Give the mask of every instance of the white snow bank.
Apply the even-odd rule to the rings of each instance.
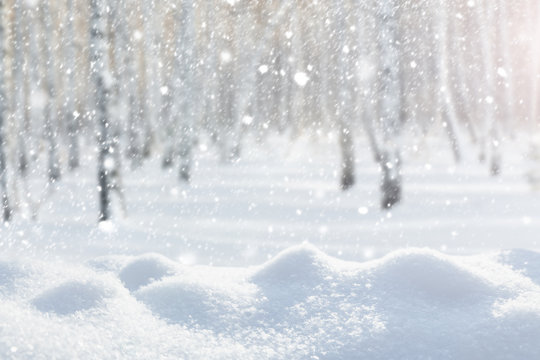
[[[389,298],[422,300],[428,303],[438,303],[443,302],[458,305],[465,301],[469,302],[480,301],[486,298],[491,298],[502,295],[502,291],[487,279],[480,275],[462,266],[459,262],[441,254],[427,250],[399,251],[374,264],[373,268],[366,272],[360,272],[373,287],[372,291],[377,291]]]
[[[135,297],[142,302],[159,317],[170,323],[200,327],[217,331],[223,331],[229,327],[229,322],[239,321],[242,317],[242,312],[249,308],[250,300],[243,297],[247,290],[236,284],[229,284],[228,288],[211,287],[202,285],[196,282],[179,279],[167,279],[159,283],[150,285],[135,293]]]
[[[321,282],[332,270],[330,263],[331,259],[313,246],[308,244],[304,244],[284,251],[255,271],[250,280],[255,283],[267,286],[281,287],[302,286],[310,284],[315,285]]]
[[[0,294],[13,286],[15,281],[19,278],[25,276],[25,270],[21,269],[19,265],[15,263],[3,261],[0,261]]]
[[[34,299],[32,302],[37,309],[45,313],[49,312],[61,315],[66,315],[100,306],[106,297],[110,297],[113,293],[111,289],[107,289],[101,284],[88,282],[70,281],[48,290]]]
[[[516,249],[514,250],[506,251],[502,252],[499,256],[498,261],[502,263],[510,266],[517,271],[521,272],[533,281],[538,285],[540,285],[540,253],[535,252],[521,249]]]
[[[165,257],[158,254],[148,254],[150,255],[141,256],[130,262],[120,271],[119,277],[124,284],[130,291],[134,291],[141,287],[154,281],[159,280],[166,276],[171,275],[176,272],[176,265]]]
[[[402,250],[365,264],[336,260],[308,244],[286,250],[261,266],[240,269],[185,266],[155,254],[136,257],[112,257],[89,262],[91,267],[43,264],[39,271],[25,272],[22,265],[6,261],[0,263],[0,359],[65,358],[114,358],[267,359],[271,358],[304,359],[410,359],[426,358],[447,359],[533,359],[540,353],[540,288],[537,283],[539,254],[520,250],[470,257],[455,257],[428,250]]]

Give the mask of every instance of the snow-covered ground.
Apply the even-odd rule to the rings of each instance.
[[[0,230],[0,359],[113,358],[136,359],[164,358],[303,359],[533,359],[540,353],[540,244],[540,195],[531,191],[524,175],[526,168],[517,150],[507,158],[501,178],[489,178],[486,168],[470,158],[458,167],[450,161],[448,151],[409,150],[404,167],[404,203],[390,213],[378,210],[378,171],[364,145],[358,146],[357,185],[348,193],[339,192],[337,184],[339,153],[332,143],[314,145],[304,139],[291,143],[278,140],[256,147],[238,162],[224,166],[202,141],[191,186],[179,184],[175,172],[161,172],[158,159],[124,176],[128,215],[98,229],[94,173],[84,172],[67,175],[40,208],[38,222],[19,218]],[[44,191],[37,182],[29,185],[35,197]]]

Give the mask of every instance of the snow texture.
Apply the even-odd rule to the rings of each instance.
[[[241,268],[188,267],[154,254],[130,258],[108,257],[109,270],[93,270],[90,266],[57,268],[50,263],[31,264],[33,270],[25,276],[20,264],[4,260],[0,267],[1,288],[0,299],[0,357],[4,359],[58,358],[121,358],[130,359],[187,357],[193,359],[224,358],[268,359],[273,358],[304,359],[429,359],[533,359],[540,350],[540,290],[537,265],[540,254],[528,251],[514,251],[464,257],[446,255],[427,249],[400,250],[368,263],[347,262],[328,256],[310,244],[304,244],[286,250],[260,266]]]
[[[540,351],[540,255],[536,239],[539,230],[537,193],[531,192],[517,166],[493,181],[474,166],[456,167],[432,154],[410,154],[406,172],[408,201],[390,212],[381,212],[371,184],[376,183],[379,171],[374,164],[358,168],[358,185],[345,194],[336,187],[336,155],[322,144],[312,147],[302,138],[287,146],[273,139],[274,157],[267,149],[224,167],[210,150],[199,155],[191,187],[179,185],[174,172],[155,177],[160,163],[149,163],[126,178],[127,218],[116,218],[100,228],[95,225],[95,208],[89,205],[95,190],[94,173],[81,170],[63,180],[51,197],[51,206],[41,213],[38,224],[20,218],[0,228],[0,359],[101,358],[152,359],[534,359]],[[358,159],[367,164],[368,153]]]
[[[128,263],[120,272],[119,277],[127,289],[133,291],[154,281],[159,280],[168,275],[174,272],[174,265],[166,258],[160,255],[155,254],[140,257]]]

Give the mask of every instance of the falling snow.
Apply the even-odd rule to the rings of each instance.
[[[0,359],[536,359],[540,351],[540,74],[540,2],[532,0],[323,1],[147,0],[0,1],[0,183]]]
[[[310,80],[308,76],[305,72],[297,72],[294,76],[294,80],[298,86],[303,87],[305,87],[309,80]]]

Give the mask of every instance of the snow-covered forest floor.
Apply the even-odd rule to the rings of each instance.
[[[533,192],[524,174],[530,166],[522,155],[528,150],[516,144],[507,144],[502,175],[495,178],[471,155],[460,165],[453,164],[446,143],[436,139],[410,147],[404,158],[404,202],[390,211],[379,210],[378,171],[365,144],[358,142],[357,185],[346,193],[338,189],[339,152],[333,139],[315,144],[304,138],[291,142],[280,137],[260,145],[247,141],[245,153],[237,163],[222,164],[206,139],[199,142],[191,185],[179,184],[176,172],[162,172],[159,159],[145,163],[142,168],[124,173],[127,214],[121,218],[118,204],[114,221],[97,226],[96,176],[88,165],[65,177],[52,192],[38,182],[28,184],[32,197],[48,197],[40,207],[37,222],[19,216],[0,230],[0,359],[100,358],[279,359],[532,359],[540,353],[540,263],[538,236],[540,232],[540,194]],[[94,162],[93,154],[81,161]]]

